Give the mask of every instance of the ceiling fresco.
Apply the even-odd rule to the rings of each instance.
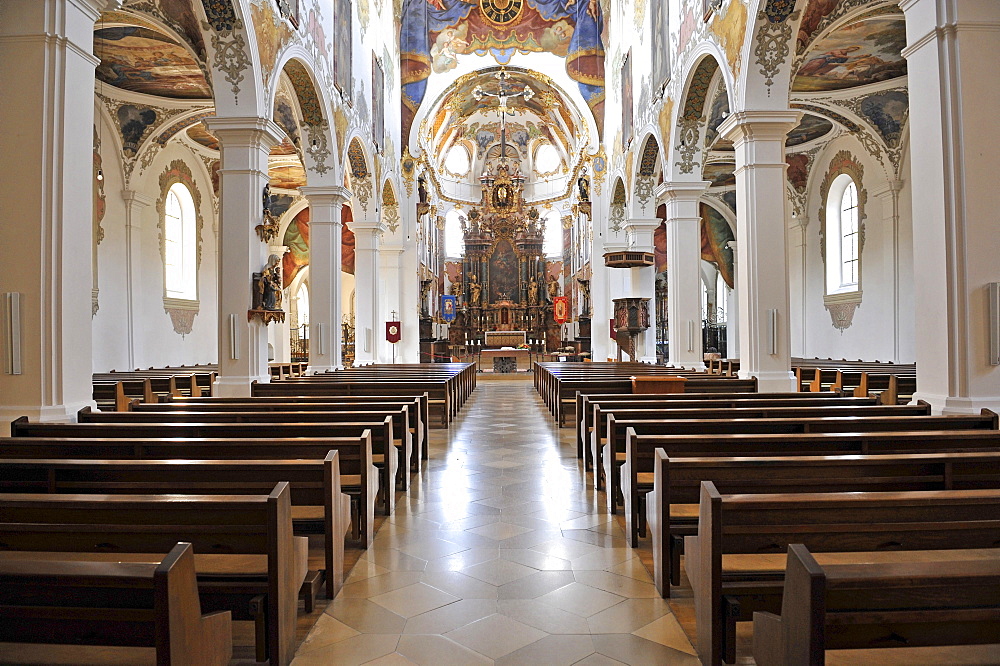
[[[792,147],[801,145],[820,138],[826,135],[833,130],[833,125],[829,120],[810,114],[804,114],[800,124],[788,132],[786,140],[786,147]]]
[[[442,73],[454,69],[462,57],[492,55],[500,64],[506,64],[515,52],[549,52],[566,59],[566,72],[577,84],[601,129],[603,125],[606,24],[602,3],[558,0],[425,0],[401,0],[400,49],[402,92],[402,128],[404,137],[408,136],[413,121],[426,93],[428,79],[432,73]]]
[[[733,162],[715,162],[705,165],[703,172],[703,178],[711,182],[710,187],[729,187],[737,185],[734,173],[736,164]]]
[[[94,50],[101,61],[96,71],[97,78],[106,84],[130,91],[174,99],[207,99],[212,97],[212,91],[198,63],[185,47],[161,33],[144,27],[126,26],[117,26],[98,29],[94,34]]]
[[[827,92],[887,81],[906,75],[906,62],[900,52],[906,44],[905,21],[900,17],[877,16],[870,18],[865,18],[840,28],[812,44],[793,81],[792,92]]]
[[[296,148],[286,136],[283,141],[272,148],[269,155],[269,169],[270,187],[293,190],[307,185],[307,178],[305,170]]]
[[[219,141],[215,136],[208,131],[203,123],[198,123],[187,129],[187,136],[193,141],[204,147],[215,151],[219,151]]]

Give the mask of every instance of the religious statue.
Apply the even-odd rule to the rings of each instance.
[[[450,295],[457,296],[461,295],[461,281],[456,281],[451,284]]]
[[[577,280],[580,285],[583,298],[585,303],[589,303],[590,297],[590,280],[579,278]]]
[[[590,201],[590,184],[587,175],[587,170],[584,166],[577,180],[578,194],[580,202],[586,202]]]
[[[428,194],[426,184],[426,180],[422,174],[418,179],[418,203],[428,203]]]
[[[539,286],[537,281],[534,277],[529,281],[528,292],[528,305],[538,305]]]
[[[276,237],[280,229],[280,225],[277,218],[273,214],[270,207],[271,195],[270,196],[269,184],[265,184],[263,191],[262,198],[263,207],[262,210],[262,223],[256,226],[255,229],[261,242],[269,242]]]
[[[548,283],[547,288],[550,301],[559,295],[560,287],[558,280],[555,276],[550,275],[548,278]]]
[[[282,310],[282,286],[281,263],[277,255],[273,254],[269,258],[267,264],[261,274],[260,288],[262,292],[262,305],[265,310]]]
[[[478,306],[480,301],[482,288],[476,275],[472,274],[469,281],[470,304],[474,306]]]

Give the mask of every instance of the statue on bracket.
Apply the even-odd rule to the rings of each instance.
[[[578,196],[580,202],[590,202],[590,183],[587,174],[587,168],[583,167],[577,180]]]
[[[560,287],[558,279],[554,276],[550,275],[548,279],[547,289],[550,302],[556,297],[559,296]]]
[[[261,272],[252,274],[252,308],[248,313],[248,321],[255,319],[266,325],[274,321],[285,322],[285,313],[282,309],[282,280],[281,259],[273,253]]]
[[[270,208],[270,193],[269,184],[265,184],[262,197],[263,206],[262,213],[262,223],[256,226],[255,229],[261,241],[267,243],[274,239],[277,235],[280,229],[280,225],[277,218],[273,214]]]

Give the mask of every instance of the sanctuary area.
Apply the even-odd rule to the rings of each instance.
[[[1000,664],[1000,186],[1000,74],[1000,2],[993,0],[0,0],[0,143],[5,149],[0,290],[0,664],[824,664]]]

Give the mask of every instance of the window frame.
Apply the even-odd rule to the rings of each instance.
[[[841,172],[834,175],[830,183],[824,204],[825,208],[823,231],[823,256],[825,267],[825,295],[829,297],[860,293],[862,288],[862,273],[863,267],[862,256],[864,232],[863,225],[863,191],[852,174]],[[845,281],[845,236],[852,236],[850,244],[854,257],[846,261],[853,263],[854,281]],[[846,234],[844,214],[850,211],[854,220]],[[844,200],[852,190],[854,194],[852,205],[845,209]]]
[[[191,171],[183,160],[173,160],[159,177],[160,197],[157,202],[159,243],[160,256],[162,267],[162,295],[164,308],[174,322],[175,331],[183,335],[189,332],[190,315],[183,314],[200,312],[200,269],[202,257],[204,222],[201,208],[202,198]],[[182,185],[190,199],[190,212],[192,216],[193,234],[188,251],[194,254],[189,256],[193,273],[190,285],[193,289],[178,296],[176,290],[168,290],[167,267],[167,211],[170,195],[176,185]],[[180,320],[185,320],[184,325],[177,325]]]

